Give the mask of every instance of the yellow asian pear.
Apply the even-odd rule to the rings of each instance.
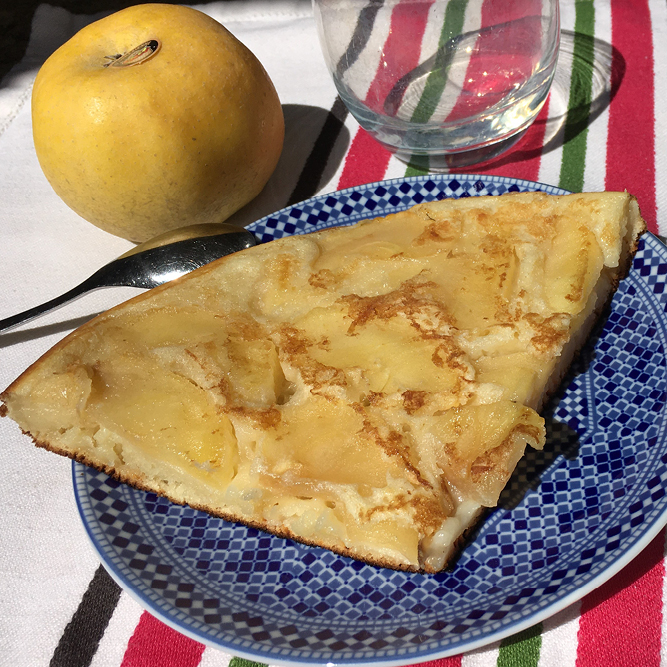
[[[222,221],[258,195],[273,172],[283,147],[284,125],[281,105],[271,80],[257,58],[218,22],[199,11],[178,5],[146,4],[126,8],[83,28],[44,63],[35,80],[32,97],[32,117],[35,148],[43,172],[58,195],[79,215],[107,232],[139,242],[179,226]]]

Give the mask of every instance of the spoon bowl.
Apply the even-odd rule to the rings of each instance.
[[[63,294],[45,303],[4,319],[0,320],[0,332],[8,330],[61,306],[85,293],[102,287],[121,286],[152,288],[184,275],[221,257],[256,245],[255,235],[245,229],[222,223],[180,228],[163,234],[137,246],[101,268],[80,284]]]

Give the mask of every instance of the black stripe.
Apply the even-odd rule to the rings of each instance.
[[[90,665],[111,617],[117,605],[121,592],[120,588],[109,575],[101,564],[97,570],[72,618],[66,627],[50,662],[50,667],[86,667]]]
[[[287,203],[287,207],[304,200],[316,194],[330,155],[344,125],[348,112],[341,99],[337,96],[333,105],[327,116],[320,132],[306,161],[293,191]]]
[[[345,71],[354,64],[368,43],[377,14],[384,3],[384,0],[370,0],[369,4],[361,10],[351,39],[344,54],[340,58],[337,64],[336,73],[337,78],[341,78]]]
[[[329,158],[344,125],[348,110],[338,95],[328,115],[310,154],[305,163],[296,185],[286,205],[290,206],[311,197],[316,193]],[[354,64],[368,43],[378,12],[384,4],[384,0],[370,0],[368,4],[361,9],[354,31],[346,50],[337,63],[336,78],[342,79],[343,74]]]

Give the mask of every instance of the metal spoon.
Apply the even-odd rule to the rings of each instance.
[[[127,286],[143,288],[152,288],[186,274],[220,257],[256,245],[256,240],[252,232],[228,224],[220,223],[190,226],[167,232],[136,247],[100,269],[82,283],[58,297],[10,317],[0,320],[0,333],[56,308],[94,289],[112,286]]]

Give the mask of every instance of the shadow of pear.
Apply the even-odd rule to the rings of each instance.
[[[320,185],[330,181],[344,157],[350,141],[350,133],[344,125],[344,119],[332,111],[314,106],[286,104],[283,108],[285,123],[285,137],[282,152],[276,169],[260,194],[226,221],[231,224],[245,226],[284,207],[304,200],[317,194]]]

